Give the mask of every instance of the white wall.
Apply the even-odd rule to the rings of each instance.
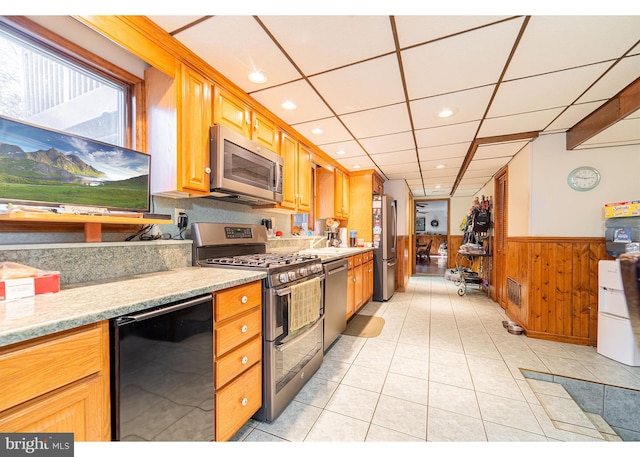
[[[410,216],[413,210],[410,198],[410,190],[404,180],[390,180],[384,182],[384,193],[397,201],[397,235],[404,236],[410,235],[411,231],[410,226]]]
[[[529,234],[530,212],[530,192],[531,170],[531,143],[511,159],[508,165],[508,180],[507,213],[508,220],[507,229],[507,236],[526,236]]]
[[[450,200],[450,211],[449,230],[449,234],[455,236],[462,236],[463,234],[459,227],[463,219],[466,219],[473,201],[473,197],[452,197]]]
[[[542,135],[531,143],[531,200],[529,236],[604,237],[603,204],[632,200],[640,200],[640,187],[637,182],[640,175],[640,145],[635,145],[568,151],[565,146],[565,134]],[[594,189],[587,192],[574,191],[567,185],[567,177],[571,170],[582,165],[592,166],[599,170],[602,182]],[[510,173],[509,182],[510,189],[518,185]],[[510,212],[509,216],[511,228],[511,219],[516,216]]]

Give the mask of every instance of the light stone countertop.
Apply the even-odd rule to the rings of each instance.
[[[310,254],[317,255],[321,259],[322,263],[326,263],[337,259],[346,258],[366,252],[375,250],[373,247],[369,248],[334,248],[312,249],[304,249],[299,251],[299,253],[304,254]]]
[[[108,319],[194,297],[265,278],[267,273],[247,270],[220,268],[187,267],[159,272],[142,274],[102,283],[96,283],[64,289],[59,292],[46,294],[10,301],[0,301],[0,347],[103,320]]]

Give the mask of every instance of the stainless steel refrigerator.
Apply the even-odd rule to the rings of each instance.
[[[396,242],[396,228],[397,226],[396,201],[389,196],[385,195],[374,195],[373,200],[373,223],[374,271],[374,280],[373,301],[384,301],[388,300],[393,296],[395,289]]]

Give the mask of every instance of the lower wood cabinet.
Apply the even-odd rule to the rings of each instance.
[[[107,321],[96,323],[0,348],[0,371],[2,375],[2,393],[0,397],[0,432],[61,433],[74,433],[74,441],[109,441],[111,437],[110,427],[109,334]]]
[[[371,300],[373,293],[373,251],[368,251],[364,253],[348,257],[348,278],[347,301],[347,319],[350,319],[363,306]]]
[[[261,280],[214,293],[214,379],[215,441],[227,441],[255,414],[262,405],[262,287]]]

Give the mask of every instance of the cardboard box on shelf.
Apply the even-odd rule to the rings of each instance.
[[[631,201],[614,203],[604,204],[604,218],[621,217],[625,217],[640,216],[640,199],[635,201]]]

